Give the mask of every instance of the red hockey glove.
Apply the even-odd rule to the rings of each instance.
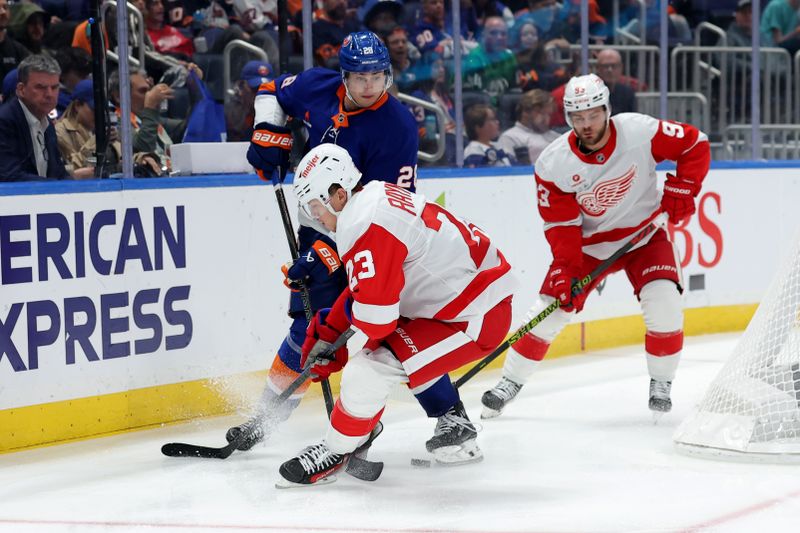
[[[559,300],[561,309],[567,312],[575,311],[579,312],[582,310],[587,294],[583,291],[572,292],[572,286],[577,283],[581,274],[579,269],[569,264],[555,261],[551,265],[546,278],[545,284],[545,288],[542,292]]]
[[[696,212],[695,201],[695,197],[699,191],[698,187],[695,183],[688,180],[679,178],[671,174],[667,174],[667,179],[664,185],[663,195],[661,201],[661,207],[668,215],[670,223],[677,224],[683,220],[692,216]]]
[[[307,360],[327,351],[330,347],[350,325],[345,310],[350,295],[348,290],[344,291],[332,308],[321,309],[310,322],[306,332],[306,339],[303,344],[302,351],[301,366],[305,367]],[[340,348],[327,359],[317,359],[313,366],[312,379],[316,382],[327,378],[332,374],[341,370],[348,360],[348,351],[346,345]]]

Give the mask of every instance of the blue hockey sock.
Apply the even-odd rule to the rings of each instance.
[[[432,385],[423,391],[415,394],[415,396],[425,411],[428,417],[436,418],[444,414],[452,407],[459,402],[459,395],[457,391],[450,380],[449,375],[445,374]]]

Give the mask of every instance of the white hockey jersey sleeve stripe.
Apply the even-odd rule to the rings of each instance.
[[[368,304],[354,300],[352,307],[353,318],[358,321],[376,325],[383,325],[390,324],[396,320],[400,315],[399,311],[400,307],[398,302],[394,304],[386,305],[380,305]]]
[[[430,347],[419,352],[403,362],[403,366],[407,373],[410,375],[439,358],[454,351],[472,341],[468,336],[461,332],[455,332],[454,334]]]
[[[571,220],[555,222],[544,222],[544,230],[545,232],[555,227],[576,226],[582,226],[582,217],[577,217]]]
[[[698,136],[694,143],[692,145],[682,152],[682,154],[685,154],[689,152],[693,149],[699,144],[703,142],[708,142],[708,138],[706,134],[704,132],[700,131],[699,130]]]

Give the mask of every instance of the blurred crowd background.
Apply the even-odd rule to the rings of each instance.
[[[280,58],[277,0],[134,0],[128,4],[128,36],[134,160],[136,176],[166,175],[170,172],[169,145],[186,140],[249,141],[253,117],[252,103],[258,84],[281,75],[280,65],[293,74],[314,66],[338,69],[337,52],[343,38],[352,31],[369,28],[381,37],[391,53],[394,81],[391,91],[407,105],[419,125],[421,166],[500,166],[533,164],[546,145],[567,129],[560,103],[566,81],[586,68],[602,77],[611,90],[612,114],[635,111],[662,116],[662,88],[666,86],[666,118],[693,123],[709,135],[715,160],[763,158],[800,159],[800,0],[761,0],[756,18],[751,0],[405,0],[287,0],[290,57]],[[89,0],[0,0],[0,73],[3,107],[15,99],[21,84],[18,68],[26,57],[39,56],[57,62],[59,86],[54,117],[59,149],[70,175],[81,178],[94,176],[94,111]],[[116,1],[101,2],[100,15],[107,52],[105,80],[110,104],[108,171],[116,171],[121,149],[117,132],[120,79],[117,69]],[[192,131],[191,117],[199,102],[220,104],[221,132]],[[666,10],[667,38],[661,39],[662,13]],[[581,8],[589,15],[582,34]],[[666,80],[659,62],[666,56]],[[759,51],[753,55],[754,36]]]

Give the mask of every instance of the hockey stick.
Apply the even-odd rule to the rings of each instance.
[[[379,430],[373,431],[368,440],[358,448],[357,453],[352,454],[344,471],[355,477],[367,481],[375,481],[380,475],[383,468],[383,463],[366,460],[367,451],[382,430],[382,425]],[[283,180],[277,168],[272,177],[272,182],[275,189],[276,197],[293,261],[299,259],[299,249],[297,243],[282,185]],[[320,381],[327,413],[329,419],[334,407],[334,401],[328,378]],[[310,294],[302,280],[300,284],[301,297],[306,318],[309,323],[313,320],[314,316],[311,305]]]
[[[631,238],[608,258],[602,262],[593,270],[579,281],[572,285],[571,290],[572,294],[578,294],[595,279],[611,267],[616,261],[653,232],[664,225],[666,221],[666,213],[661,213],[645,226],[634,234]],[[536,316],[517,330],[491,353],[470,369],[454,383],[456,389],[463,385],[541,322],[560,307],[560,301],[556,299]]]
[[[276,198],[281,216],[291,254],[292,260],[295,261],[299,258],[299,250],[287,205],[282,185],[283,180],[279,169],[275,169],[271,180],[275,190]],[[306,318],[309,323],[313,320],[314,315],[312,310],[309,290],[302,281],[299,284],[304,311]],[[327,411],[329,418],[334,406],[331,388],[328,379],[325,379],[320,382]],[[263,178],[263,174],[259,171],[259,175]]]
[[[192,457],[226,459],[250,436],[250,432],[243,431],[226,446],[218,448],[182,443],[168,443],[162,446],[161,450],[164,455],[172,457]],[[329,357],[345,344],[354,333],[353,329],[348,329],[324,352],[307,362],[306,367],[290,385],[278,396],[270,400],[262,413],[255,418],[254,422],[260,425],[266,420],[268,413],[281,405],[309,378],[316,359]]]

